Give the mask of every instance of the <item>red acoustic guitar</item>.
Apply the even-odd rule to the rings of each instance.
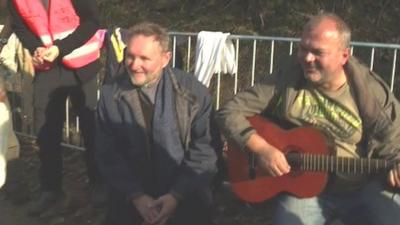
[[[329,172],[336,173],[334,172],[361,174],[382,172],[391,168],[390,164],[385,160],[364,158],[350,158],[331,156],[326,145],[326,137],[318,130],[311,127],[301,127],[288,130],[284,130],[276,125],[260,116],[254,116],[249,118],[250,123],[263,138],[271,144],[284,152],[289,163],[292,169],[291,173],[278,177],[270,177],[257,168],[254,154],[233,149],[231,145],[227,151],[228,161],[228,171],[229,177],[234,193],[243,201],[254,203],[266,200],[276,195],[281,192],[287,192],[299,197],[310,197],[318,195],[324,188],[326,184]]]

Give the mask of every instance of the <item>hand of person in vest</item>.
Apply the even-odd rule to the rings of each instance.
[[[44,61],[43,56],[46,49],[45,47],[37,47],[32,57],[33,65],[34,63],[35,68],[37,68],[43,65],[44,63]]]
[[[43,57],[44,60],[50,62],[54,62],[55,60],[59,55],[59,48],[55,45],[54,45],[50,47],[45,50]]]
[[[58,56],[59,54],[59,50],[57,46],[52,46],[48,48],[44,47],[38,47],[35,51],[32,58],[33,64],[36,69],[41,70],[46,70],[50,69],[51,66],[54,61]]]
[[[388,177],[388,181],[391,186],[395,188],[400,188],[400,163],[398,163],[394,168],[390,170]]]

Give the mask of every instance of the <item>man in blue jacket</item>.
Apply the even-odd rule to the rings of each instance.
[[[211,199],[209,184],[216,171],[216,150],[220,143],[219,136],[211,126],[212,99],[207,89],[192,76],[168,66],[171,57],[169,36],[165,29],[154,23],[143,23],[130,28],[124,62],[126,71],[102,88],[97,114],[96,158],[101,172],[111,189],[110,205],[107,217],[107,224],[166,224],[211,224]]]

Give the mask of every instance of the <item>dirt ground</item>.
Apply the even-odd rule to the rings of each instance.
[[[101,225],[105,214],[105,207],[96,207],[91,204],[89,200],[89,194],[82,151],[69,149],[65,149],[64,154],[64,190],[66,193],[66,197],[64,201],[47,212],[36,217],[28,216],[28,209],[39,193],[39,188],[37,172],[39,163],[37,153],[37,149],[31,141],[33,140],[21,139],[21,155],[19,159],[14,161],[9,164],[7,185],[0,192],[0,225]],[[231,192],[228,183],[224,183],[222,187],[215,192],[216,206],[216,212],[215,224],[220,225],[266,225],[270,224],[271,218],[271,208],[270,203],[266,203],[258,205],[251,205],[240,202]]]

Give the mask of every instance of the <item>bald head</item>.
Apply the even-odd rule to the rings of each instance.
[[[339,42],[341,47],[346,48],[350,47],[351,31],[349,27],[341,18],[334,14],[330,13],[323,13],[325,14],[320,14],[313,17],[306,24],[303,29],[303,35],[314,31],[323,29],[326,33],[326,35],[332,36],[336,36]]]

